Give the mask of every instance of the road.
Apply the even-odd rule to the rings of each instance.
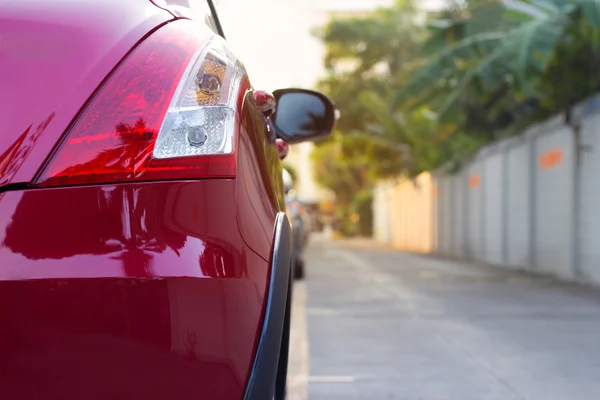
[[[289,400],[367,400],[392,399],[417,400],[600,400],[600,291],[516,272],[384,249],[368,242],[330,242],[314,239],[308,251],[307,280],[296,284],[294,295],[289,390]]]

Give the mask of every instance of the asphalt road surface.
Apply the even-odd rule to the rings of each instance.
[[[314,238],[308,251],[306,280],[295,285],[292,324],[292,341],[288,399],[293,400],[365,400],[394,399],[419,400],[600,400],[600,291],[516,272],[400,252],[379,247],[368,242],[329,242]]]

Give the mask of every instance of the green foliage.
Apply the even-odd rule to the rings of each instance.
[[[291,177],[293,182],[296,182],[297,180],[298,175],[296,170],[292,165],[287,162],[284,161],[282,164],[283,169],[284,169],[289,173]]]
[[[319,89],[329,95],[335,102],[337,107],[342,113],[337,125],[337,129],[342,132],[365,131],[366,125],[374,120],[367,110],[357,100],[360,95],[363,91],[373,91],[377,93],[384,93],[389,90],[385,80],[380,77],[363,77],[361,73],[355,72],[347,73],[332,73],[319,82]]]
[[[402,165],[401,156],[398,151],[384,143],[380,143],[365,135],[346,135],[336,132],[331,139],[316,147],[311,156],[313,160],[316,179],[319,184],[332,190],[336,195],[338,201],[349,203],[359,190],[372,188],[379,178],[384,177],[394,176]]]
[[[565,30],[554,51],[554,55],[548,63],[539,80],[539,97],[540,107],[551,112],[561,111],[600,90],[600,76],[598,68],[600,61],[600,25],[591,25],[586,18],[581,24],[577,23],[571,24]],[[588,19],[596,18],[597,9]],[[600,9],[600,0],[597,5]]]
[[[342,113],[334,139],[320,145],[314,155],[319,183],[336,192],[341,215],[349,215],[357,210],[352,200],[359,194],[369,190],[377,179],[403,173],[411,177],[449,162],[457,164],[472,155],[483,145],[500,137],[517,133],[531,123],[568,108],[600,89],[600,0],[452,0],[446,9],[428,16],[426,24],[418,24],[414,5],[419,3],[406,0],[363,17],[331,21],[318,33],[326,46],[325,64],[329,72],[319,86],[335,100]],[[369,146],[382,150],[363,153]]]
[[[326,45],[325,66],[331,71],[338,71],[340,61],[349,61],[355,66],[353,70],[360,73],[369,72],[374,67],[382,64],[394,71],[401,69],[403,65],[413,60],[413,54],[423,36],[423,32],[415,28],[413,22],[416,9],[411,1],[398,1],[394,7],[379,9],[365,16],[352,18],[333,19],[317,34]]]
[[[373,92],[363,92],[359,99],[361,103],[371,114],[377,122],[369,125],[369,131],[375,140],[378,140],[390,147],[397,149],[403,156],[403,163],[402,168],[396,171],[396,176],[399,172],[403,172],[410,176],[415,176],[422,171],[435,168],[448,157],[447,137],[453,133],[456,128],[452,125],[440,125],[433,118],[426,108],[419,108],[410,113],[393,112],[389,111],[388,102]]]
[[[385,99],[379,103],[383,111],[387,110],[390,98],[401,77],[392,71],[405,70],[407,65],[414,60],[413,55],[425,31],[414,29],[411,19],[414,15],[414,8],[411,2],[404,1],[391,8],[380,9],[367,16],[358,18],[334,19],[317,33],[326,46],[325,65],[329,73],[319,84],[319,89],[328,94],[335,102],[343,115],[337,125],[337,131],[331,140],[318,143],[313,154],[316,182],[336,193],[336,213],[342,224],[341,229],[346,233],[363,232],[370,223],[370,208],[364,204],[377,179],[396,175],[406,169],[408,162],[406,148],[394,137],[399,131],[375,135],[378,125],[383,115],[374,115],[372,105],[362,101],[363,93],[373,93],[376,99]],[[348,217],[354,213],[359,214],[360,218],[357,223]]]
[[[394,105],[406,109],[426,105],[435,111],[440,121],[453,121],[461,123],[466,130],[504,130],[525,117],[540,118],[565,107],[596,91],[596,78],[589,80],[594,74],[590,67],[597,64],[597,52],[600,0],[498,0],[479,3],[467,9],[466,16],[456,19],[446,17],[438,21],[429,39],[422,47],[425,56],[419,68],[396,94]],[[465,121],[457,121],[457,115],[468,115]],[[477,107],[477,102],[485,107]],[[475,113],[479,118],[473,119]]]
[[[373,228],[373,192],[370,190],[364,190],[359,192],[355,195],[350,207],[352,213],[357,215],[361,218],[353,225],[355,232],[362,236],[371,236]],[[350,217],[350,222],[352,222],[352,217]]]
[[[355,196],[359,193],[370,192],[377,180],[382,177],[395,176],[402,165],[401,156],[398,151],[384,143],[380,143],[366,135],[356,134],[343,134],[336,132],[332,138],[316,147],[311,156],[313,161],[315,176],[318,184],[331,190],[336,196],[336,217],[341,223],[340,229],[347,234],[360,232],[365,233],[363,224],[368,224],[370,209],[361,203],[357,205]],[[358,227],[349,217],[353,212],[359,213],[362,223]]]

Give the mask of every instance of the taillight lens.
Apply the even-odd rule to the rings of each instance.
[[[176,21],[161,28],[152,34],[129,55],[103,85],[67,133],[39,175],[36,184],[40,186],[53,186],[120,182],[146,180],[185,179],[212,177],[231,178],[235,176],[235,136],[238,114],[237,110],[243,86],[247,86],[245,70],[221,38],[189,21]]]

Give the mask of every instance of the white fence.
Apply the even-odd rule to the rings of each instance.
[[[600,284],[600,96],[596,96],[575,108],[571,124],[566,124],[564,116],[557,116],[543,123],[531,127],[519,136],[492,144],[482,149],[473,160],[457,172],[451,174],[442,170],[424,174],[419,178],[431,176],[432,185],[414,185],[414,181],[405,181],[398,184],[382,183],[376,190],[374,207],[376,239],[409,250],[413,250],[394,238],[399,236],[398,230],[409,236],[413,230],[430,246],[420,246],[421,250],[507,267],[521,268],[555,275],[565,279],[585,281]],[[428,213],[431,215],[399,219],[398,214],[406,214],[409,209],[411,213]],[[432,207],[417,207],[413,202],[427,202],[427,198],[431,199]],[[413,191],[415,195],[399,195]]]

